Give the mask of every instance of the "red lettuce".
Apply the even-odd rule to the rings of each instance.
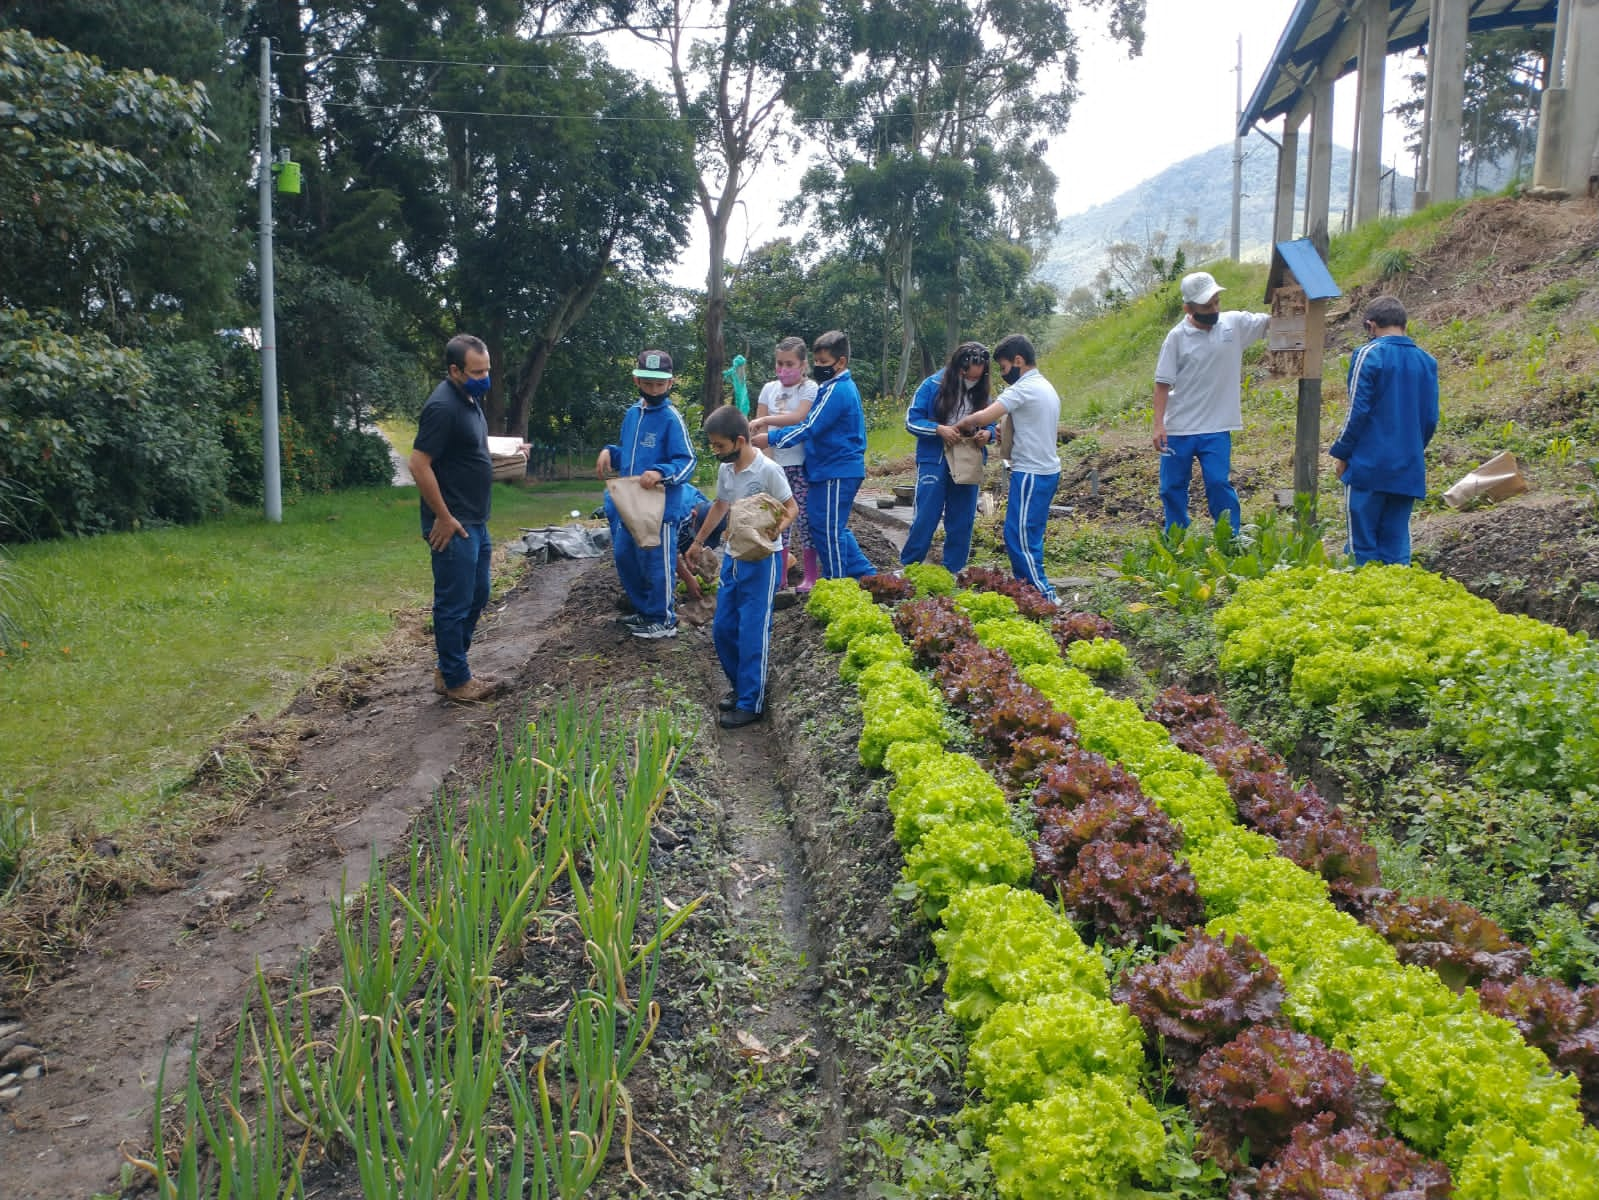
[[[859,583],[872,597],[879,604],[892,605],[911,598],[915,593],[915,587],[910,581],[900,576],[883,573],[878,573],[860,578]]]
[[[1331,1113],[1297,1126],[1283,1152],[1259,1173],[1253,1191],[1254,1200],[1446,1200],[1453,1191],[1449,1170],[1441,1163],[1424,1158],[1399,1141],[1359,1127],[1333,1132],[1336,1119]],[[1233,1200],[1245,1200],[1249,1192],[1235,1188]]]
[[[1115,626],[1107,619],[1090,612],[1058,612],[1051,623],[1051,631],[1057,642],[1063,648],[1075,641],[1090,641],[1095,638],[1114,639],[1116,635]]]
[[[1076,748],[1070,739],[1033,734],[1014,743],[1010,757],[1005,768],[1008,776],[1018,788],[1031,789],[1049,769],[1065,762]]]
[[[1068,754],[1063,761],[1045,771],[1034,794],[1035,806],[1041,809],[1046,806],[1073,808],[1096,796],[1115,796],[1141,802],[1143,794],[1136,780],[1118,764],[1110,762],[1102,755],[1078,749]]]
[[[1288,1144],[1296,1126],[1325,1114],[1330,1118],[1325,1132],[1346,1128],[1379,1129],[1386,1112],[1381,1078],[1357,1067],[1350,1056],[1309,1035],[1286,1029],[1257,1025],[1247,1029],[1231,1042],[1204,1052],[1188,1091],[1189,1105],[1208,1151],[1221,1162],[1235,1161],[1247,1138],[1250,1157],[1268,1160]]]
[[[1394,946],[1400,961],[1433,968],[1447,985],[1457,991],[1491,982],[1507,982],[1521,975],[1530,964],[1530,952],[1504,934],[1500,927],[1467,904],[1440,897],[1405,898],[1375,906],[1370,925]]]
[[[1574,1075],[1581,1089],[1580,1102],[1587,1121],[1599,1125],[1599,986],[1590,985],[1576,990],[1555,979],[1525,976],[1509,983],[1487,982],[1478,989],[1482,1009],[1513,1022],[1528,1043],[1546,1052],[1556,1070]]]
[[[1183,942],[1162,958],[1127,972],[1113,991],[1116,1002],[1126,1005],[1143,1026],[1152,1046],[1160,1045],[1183,1086],[1205,1050],[1227,1044],[1250,1025],[1276,1022],[1286,993],[1276,968],[1241,935],[1225,940],[1194,929]]]
[[[1114,945],[1128,945],[1141,940],[1157,923],[1182,929],[1203,919],[1203,908],[1190,870],[1165,848],[1148,842],[1133,843],[1094,841],[1079,850],[1074,868],[1059,891],[1062,899],[1075,920],[1092,926],[1095,935]],[[1035,883],[1049,887],[1047,880],[1037,879]]]
[[[957,583],[963,587],[1006,595],[1015,601],[1020,615],[1029,619],[1037,620],[1053,617],[1057,611],[1056,605],[1030,584],[1016,579],[1000,570],[984,567],[967,567],[957,577]]]
[[[902,603],[894,612],[894,626],[910,648],[917,663],[925,667],[934,666],[958,646],[976,641],[971,619],[956,607],[951,597],[939,596]]]

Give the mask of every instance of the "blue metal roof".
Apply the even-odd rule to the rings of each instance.
[[[1307,299],[1312,301],[1336,298],[1342,294],[1320,254],[1310,239],[1277,242],[1274,247],[1274,257],[1281,259],[1305,293]],[[1271,270],[1273,287],[1279,279],[1275,261]]]
[[[1256,122],[1273,119],[1292,110],[1300,100],[1313,68],[1330,53],[1352,19],[1346,0],[1298,0],[1270,62],[1241,117],[1238,132],[1245,135]],[[1559,0],[1472,0],[1468,28],[1472,32],[1515,27],[1553,27]],[[1429,0],[1392,0],[1387,47],[1389,54],[1410,50],[1427,44],[1430,7]],[[1358,48],[1336,67],[1336,79],[1354,69]]]

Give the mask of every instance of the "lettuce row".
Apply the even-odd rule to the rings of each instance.
[[[1062,1196],[1113,1199],[1138,1195],[1133,1178],[1153,1176],[1166,1154],[1167,1134],[1154,1108],[1139,1090],[1143,1057],[1141,1026],[1110,997],[1103,961],[1049,902],[1025,886],[1034,866],[1029,845],[1012,829],[1006,796],[975,758],[943,750],[943,703],[935,691],[906,663],[909,652],[895,631],[882,629],[871,598],[850,580],[819,582],[807,610],[827,624],[826,645],[846,652],[840,673],[854,676],[862,703],[861,762],[890,769],[896,780],[888,801],[906,858],[904,877],[921,893],[925,911],[943,921],[933,940],[946,965],[947,1008],[975,1028],[967,1082],[989,1098],[975,1118],[987,1132],[987,1146],[998,1192],[1009,1200],[1050,1200]],[[987,593],[973,608],[996,638],[1037,645],[1030,625],[1017,619],[1014,600]]]
[[[1204,761],[1173,746],[1163,726],[1145,720],[1134,705],[1107,697],[1084,674],[1061,665],[1034,665],[1021,675],[1076,720],[1083,745],[1121,762],[1138,777],[1145,792],[1183,826],[1189,863],[1212,918],[1210,932],[1244,935],[1281,970],[1289,995],[1284,1010],[1291,1020],[1385,1077],[1395,1109],[1394,1126],[1419,1149],[1439,1155],[1451,1168],[1462,1200],[1538,1195],[1549,1200],[1591,1200],[1599,1173],[1599,1136],[1580,1121],[1573,1077],[1551,1074],[1546,1057],[1526,1045],[1510,1023],[1481,1012],[1474,994],[1455,995],[1432,972],[1400,965],[1393,949],[1377,934],[1331,906],[1324,881],[1279,856],[1272,840],[1237,827],[1225,784]]]

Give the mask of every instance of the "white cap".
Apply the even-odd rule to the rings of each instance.
[[[1181,283],[1181,294],[1183,302],[1202,305],[1208,303],[1217,295],[1225,289],[1216,283],[1212,275],[1206,272],[1197,272],[1185,276]]]

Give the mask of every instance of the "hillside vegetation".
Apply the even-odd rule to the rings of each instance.
[[[1428,454],[1431,497],[1418,508],[1415,530],[1418,559],[1507,607],[1591,631],[1599,622],[1599,525],[1594,521],[1599,443],[1599,222],[1592,203],[1547,204],[1503,196],[1436,206],[1407,217],[1381,220],[1332,240],[1328,263],[1344,294],[1330,304],[1321,425],[1323,450],[1332,441],[1348,409],[1345,381],[1350,351],[1363,340],[1358,313],[1373,296],[1389,291],[1407,304],[1413,337],[1439,359],[1443,421]],[[1162,338],[1181,313],[1175,284],[1067,331],[1040,363],[1063,397],[1065,470],[1059,503],[1073,507],[1072,535],[1051,539],[1059,555],[1104,563],[1159,524],[1155,456],[1148,442],[1152,372]],[[1235,439],[1234,473],[1248,519],[1274,507],[1274,491],[1291,486],[1297,384],[1266,377],[1260,345],[1246,353],[1245,428]],[[1464,474],[1501,449],[1516,453],[1530,484],[1527,494],[1497,506],[1459,514],[1445,508],[1436,496]],[[1208,267],[1228,289],[1225,306],[1263,310],[1266,266],[1223,262]],[[1318,499],[1330,546],[1343,542],[1338,488],[1324,460]]]

